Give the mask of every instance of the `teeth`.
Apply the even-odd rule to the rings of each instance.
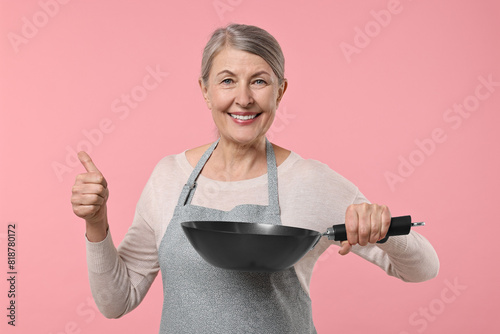
[[[256,115],[258,114],[252,115],[248,115],[244,116],[238,115],[230,114],[230,116],[236,119],[241,120],[248,120],[253,119],[258,116]]]

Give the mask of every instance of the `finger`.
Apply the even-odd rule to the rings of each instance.
[[[89,172],[99,172],[99,171],[88,154],[84,151],[80,151],[78,154],[78,157],[80,161],[88,173]]]
[[[73,205],[73,211],[78,217],[86,219],[90,218],[101,208],[100,206],[88,205]]]
[[[92,205],[101,206],[105,203],[105,199],[102,197],[96,194],[74,194],[71,199],[71,203],[74,205],[84,205],[84,206],[88,205]]]
[[[358,243],[362,246],[367,245],[371,231],[371,206],[367,203],[363,203],[358,211]]]
[[[347,239],[350,245],[354,245],[358,243],[358,214],[354,205],[350,205],[347,209],[346,211],[345,222],[346,233]]]
[[[100,184],[105,188],[107,188],[107,182],[104,177],[100,172],[87,172],[89,173],[85,173],[77,175],[75,185],[90,184]]]
[[[386,238],[385,237],[389,229],[391,222],[391,214],[389,208],[386,206],[382,206],[381,222],[382,222],[381,230],[380,235],[380,239]]]
[[[72,193],[75,194],[96,194],[104,198],[106,198],[108,194],[108,189],[103,186],[102,184],[98,183],[76,183],[72,188]]]
[[[342,241],[341,243],[341,247],[338,252],[341,255],[347,255],[350,251],[352,247],[349,243],[348,241]]]
[[[371,230],[369,241],[370,243],[374,243],[380,240],[380,236],[382,225],[382,221],[381,217],[382,213],[382,207],[378,205],[376,205],[373,210],[370,218]]]

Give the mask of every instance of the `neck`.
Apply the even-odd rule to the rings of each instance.
[[[222,178],[228,181],[234,181],[248,179],[260,176],[267,172],[266,145],[265,137],[260,138],[254,142],[244,145],[225,139],[222,137],[219,142],[209,161],[212,165],[213,169],[220,171]]]

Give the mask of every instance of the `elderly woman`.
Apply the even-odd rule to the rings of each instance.
[[[413,231],[408,235],[393,237],[383,244],[375,243],[384,238],[389,228],[391,216],[387,206],[371,204],[352,183],[319,162],[301,158],[298,154],[270,143],[265,137],[289,83],[284,77],[284,59],[279,43],[268,33],[258,27],[234,24],[215,31],[204,50],[199,85],[221,137],[215,142],[163,158],[155,168],[140,198],[132,225],[118,248],[113,246],[106,212],[107,182],[85,152],[80,152],[79,157],[87,172],[77,176],[72,196],[74,214],[86,220],[87,254],[91,288],[101,312],[108,318],[118,318],[134,309],[142,300],[160,269],[163,278],[164,299],[160,333],[315,333],[309,291],[309,285],[314,265],[319,256],[332,244],[340,246],[339,253],[344,255],[351,251],[385,270],[387,274],[411,282],[429,280],[437,275],[439,264],[435,251],[428,241]],[[334,222],[345,221],[348,240],[341,244],[322,238],[318,245],[290,269],[273,273],[255,273],[224,270],[211,266],[198,255],[185,237],[180,223],[194,220],[255,221],[324,231]],[[102,294],[108,296],[104,302],[98,297]]]

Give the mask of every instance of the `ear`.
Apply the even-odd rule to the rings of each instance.
[[[285,78],[282,83],[278,89],[278,94],[276,104],[277,108],[278,107],[281,100],[282,99],[285,92],[287,88],[288,84],[288,82],[286,78]]]
[[[207,105],[208,109],[212,109],[210,101],[208,92],[208,88],[204,83],[202,78],[200,76],[199,81],[199,83],[201,91]]]

